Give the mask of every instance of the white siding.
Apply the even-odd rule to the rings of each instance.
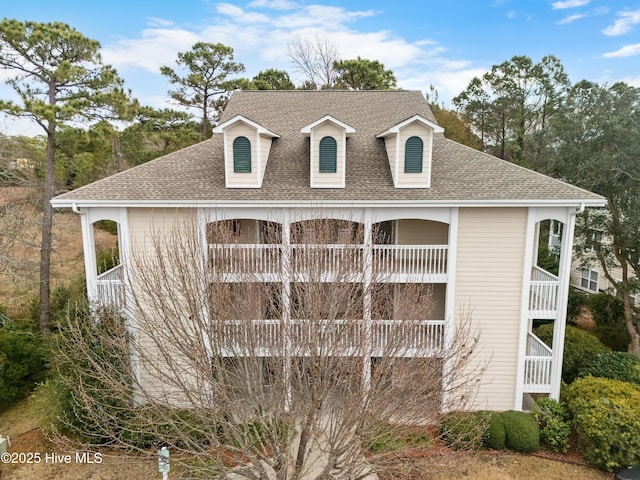
[[[504,410],[512,408],[515,395],[520,311],[527,216],[527,210],[522,208],[461,208],[459,221],[455,294],[456,316],[469,315],[473,326],[480,334],[479,346],[473,360],[487,366],[477,393],[475,408],[480,409]]]
[[[418,122],[414,122],[400,129],[399,139],[400,145],[398,163],[398,176],[396,180],[396,187],[420,187],[425,188],[430,186],[431,160],[431,156],[432,144],[431,146],[432,133],[429,128]],[[404,173],[405,148],[406,142],[411,136],[416,136],[422,139],[423,143],[423,164],[421,173]]]
[[[311,153],[311,188],[340,188],[344,186],[345,152],[346,148],[345,141],[345,132],[343,128],[329,121],[326,121],[312,129],[311,140],[312,144],[310,149]],[[335,173],[319,173],[319,144],[321,139],[326,136],[331,136],[336,140],[337,148],[337,161]]]
[[[227,188],[258,188],[260,185],[260,174],[258,166],[258,153],[262,153],[257,150],[258,138],[256,129],[242,122],[237,122],[227,128],[225,132],[226,140],[226,183]],[[234,139],[240,136],[245,136],[251,143],[251,173],[238,173],[234,172],[233,156],[233,145]]]

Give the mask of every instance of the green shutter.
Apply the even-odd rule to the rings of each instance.
[[[422,173],[423,153],[423,144],[422,139],[416,136],[412,136],[406,141],[405,148],[405,162],[404,173]]]
[[[335,139],[329,136],[325,136],[320,140],[319,147],[319,172],[324,173],[335,173],[337,168],[337,144]]]
[[[233,143],[233,150],[234,172],[239,173],[251,173],[251,143],[245,136],[236,137]]]

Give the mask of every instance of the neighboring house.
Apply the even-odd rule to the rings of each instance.
[[[364,258],[371,258],[379,271],[390,268],[385,281],[395,284],[420,283],[431,285],[436,307],[425,317],[415,338],[431,338],[432,345],[413,342],[412,356],[433,356],[433,342],[444,345],[463,312],[468,312],[481,337],[475,360],[486,364],[474,408],[495,410],[522,409],[532,393],[559,397],[564,333],[575,215],[586,207],[600,207],[606,203],[600,196],[445,139],[420,91],[235,91],[211,139],[54,198],[53,206],[74,209],[82,221],[87,287],[90,299],[93,303],[123,302],[122,290],[132,268],[130,251],[149,242],[150,226],[179,221],[196,212],[203,239],[210,219],[232,220],[238,246],[251,265],[263,265],[284,286],[291,277],[278,262],[264,264],[274,257],[269,252],[299,248],[291,226],[319,216],[360,224],[364,233],[360,246]],[[121,264],[98,276],[92,224],[106,218],[118,223]],[[536,266],[539,223],[551,219],[561,223],[564,230],[557,247],[561,257],[558,277]],[[533,319],[542,319],[554,322],[554,349],[550,349],[532,333]],[[266,244],[260,232],[267,222],[278,224],[282,232],[280,244]],[[340,233],[327,258],[340,254]],[[362,324],[375,325],[378,321],[364,310]],[[227,275],[217,281],[238,281],[230,264]],[[136,308],[129,306],[127,310],[135,323]],[[206,247],[215,256],[216,244]],[[402,323],[402,317],[384,320]],[[373,230],[384,233],[371,238]]]

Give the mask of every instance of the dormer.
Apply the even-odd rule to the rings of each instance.
[[[301,133],[310,137],[310,188],[345,188],[346,161],[346,153],[347,137],[355,132],[354,128],[329,115],[325,116],[302,128]]]
[[[279,136],[257,123],[252,121],[241,115],[237,115],[231,119],[215,127],[213,133],[223,135],[224,149],[225,181],[226,188],[261,188],[272,141]]]
[[[393,126],[376,137],[384,140],[393,181],[396,188],[430,188],[433,139],[433,133],[443,133],[443,128],[419,115],[416,115]]]

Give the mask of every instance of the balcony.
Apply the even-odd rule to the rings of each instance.
[[[524,392],[529,393],[550,393],[551,387],[552,350],[536,336],[532,333],[528,333],[525,359]]]
[[[308,356],[315,349],[318,354],[337,356],[361,356],[432,357],[441,355],[444,346],[445,322],[440,320],[407,321],[403,320],[371,320],[369,331],[362,320],[339,320],[325,321],[293,320],[286,323],[280,320],[252,320],[250,321],[230,321],[222,322],[221,342],[219,354],[225,356],[283,356],[287,353],[292,356]]]
[[[372,272],[375,281],[416,282],[446,282],[448,277],[448,245],[372,245],[371,250],[371,262]],[[248,276],[263,275],[258,280],[265,280],[283,274],[285,252],[289,251],[284,245],[262,244],[210,244],[209,248],[210,268],[218,280],[227,281],[236,281],[244,279]],[[291,267],[289,274],[309,275],[316,274],[324,276],[328,282],[336,277],[351,273],[360,274],[364,271],[367,248],[363,245],[334,245],[294,244],[290,246],[291,255],[289,263]]]
[[[123,312],[126,306],[126,300],[123,269],[122,265],[119,265],[98,275],[96,283],[96,300],[95,302],[98,307],[112,307]]]
[[[554,319],[558,318],[558,297],[559,279],[554,275],[536,266],[532,270],[529,295],[529,317],[540,319]]]

